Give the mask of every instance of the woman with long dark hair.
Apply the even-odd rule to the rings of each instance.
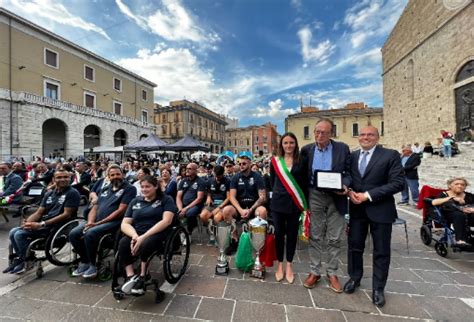
[[[272,190],[272,196],[270,204],[271,213],[274,223],[275,229],[276,249],[278,262],[278,266],[275,275],[277,282],[281,281],[285,275],[288,283],[294,283],[294,274],[292,264],[298,236],[299,220],[304,197],[303,193],[307,187],[307,168],[304,160],[300,157],[297,139],[293,133],[288,132],[281,137],[277,156],[273,157],[270,168],[270,175]],[[283,262],[285,243],[285,235],[286,237],[286,275],[284,273]],[[297,200],[301,200],[301,204],[297,204]]]

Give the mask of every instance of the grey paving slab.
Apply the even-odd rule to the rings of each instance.
[[[200,260],[198,264],[201,266],[205,266],[214,268],[217,262],[217,253],[215,256],[211,255],[203,255],[202,259]]]
[[[418,270],[414,270],[415,274],[421,277],[424,282],[434,283],[445,284],[451,284],[455,282],[454,279],[450,278],[448,275],[443,273],[443,272],[430,271]]]
[[[244,322],[253,321],[286,321],[285,311],[284,307],[280,305],[261,303],[237,301],[233,318],[233,321],[246,321]]]
[[[133,301],[134,297],[130,296],[131,297],[126,297],[123,299],[119,301],[115,299],[113,295],[111,289],[101,300],[94,305],[96,307],[102,308],[121,309],[126,309],[130,304]]]
[[[185,317],[192,318],[194,315],[199,304],[201,300],[201,297],[192,296],[186,295],[176,295],[171,301],[171,302],[164,313],[169,316]]]
[[[235,301],[231,300],[221,299],[207,298],[203,298],[196,314],[196,318],[200,319],[216,321],[231,321],[232,315],[234,309]]]
[[[469,285],[474,286],[474,274],[459,273],[443,272],[443,274],[447,276],[449,278],[455,281],[455,283],[463,285]]]
[[[176,294],[183,294],[203,296],[220,298],[223,296],[226,283],[227,280],[225,278],[217,277],[206,277],[184,276],[178,285],[175,290]]]
[[[326,321],[330,322],[334,321],[335,322],[339,321],[341,322],[345,321],[344,317],[341,311],[329,310],[301,307],[297,306],[287,305],[286,310],[288,321]]]
[[[430,318],[430,314],[425,311],[425,310],[416,299],[415,297],[404,295],[388,293],[386,291],[385,296],[386,300],[386,304],[379,310],[384,314],[403,316],[409,317],[420,318]]]
[[[69,315],[76,309],[76,306],[72,304],[61,303],[61,304],[50,302],[43,302],[39,308],[27,316],[27,320],[38,321],[52,321],[67,320]]]
[[[68,321],[138,321],[136,322],[150,321],[154,316],[142,313],[126,311],[101,308],[77,307],[68,317]]]
[[[219,253],[218,249],[215,247],[213,247],[205,245],[198,245],[192,244],[191,247],[191,253],[195,254],[200,255],[217,256]]]
[[[407,321],[407,318],[401,317],[389,316],[385,315],[381,315],[374,313],[355,312],[343,311],[343,313],[348,321],[355,322],[377,322],[382,321],[386,322],[399,321]],[[421,320],[419,319],[412,319],[415,320]]]
[[[2,297],[2,300],[0,302],[0,306],[3,309],[0,311],[0,315],[8,317],[17,318],[23,318],[29,315],[41,307],[45,303],[40,301],[26,298],[14,297]]]
[[[423,283],[413,282],[412,285],[418,290],[420,294],[427,296],[440,297],[459,297],[461,294],[461,288],[459,288],[455,285],[444,285],[432,283]]]
[[[409,258],[399,257],[394,259],[403,267],[408,268],[427,270],[440,271],[452,271],[456,270],[436,259],[416,258]],[[451,263],[450,264],[452,267]]]
[[[187,275],[192,276],[200,276],[209,277],[214,276],[215,272],[215,270],[213,267],[197,265],[189,265],[188,269],[186,272]]]
[[[317,308],[332,309],[337,309],[350,311],[373,312],[373,313],[377,312],[376,307],[372,304],[370,299],[364,291],[360,290],[356,290],[356,292],[350,295],[342,293],[337,293],[327,288],[316,287],[310,291],[315,303]]]
[[[424,297],[412,297],[417,300],[418,305],[425,311],[428,312],[432,319],[438,320],[451,321],[467,321],[472,320],[472,315],[474,310],[462,301],[458,299],[445,298],[441,298],[422,296]]]
[[[98,302],[109,292],[110,288],[100,286],[92,285],[88,285],[72,283],[64,283],[53,292],[45,296],[45,299],[61,302],[79,304],[89,305],[93,305]]]
[[[203,255],[201,254],[197,254],[191,253],[189,259],[189,263],[190,265],[197,264],[198,264],[200,260],[201,260]]]
[[[15,296],[21,297],[41,299],[45,298],[47,294],[54,293],[55,290],[63,284],[56,281],[52,281],[41,279],[36,279],[18,288],[14,291]]]
[[[393,268],[391,267],[389,271],[389,275],[388,279],[391,280],[403,281],[407,281],[422,282],[423,280],[413,271],[409,269],[403,268]]]
[[[245,281],[229,280],[226,289],[224,297],[239,300],[243,300],[273,303],[289,304],[309,307],[313,306],[307,290],[303,286],[257,281]]]
[[[474,262],[474,261],[458,260],[453,260],[446,263],[455,270],[459,272],[471,273],[473,272]]]
[[[176,295],[167,293],[164,300],[160,303],[156,304],[155,301],[155,292],[149,290],[144,296],[136,297],[128,297],[132,300],[126,308],[127,310],[141,312],[157,314],[163,314],[166,308],[175,296]]]

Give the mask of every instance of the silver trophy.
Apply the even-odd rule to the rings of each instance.
[[[231,234],[235,231],[236,227],[235,223],[230,224],[224,221],[214,224],[210,218],[208,228],[210,233],[215,235],[217,243],[219,250],[219,254],[217,263],[215,271],[216,275],[228,275],[229,269],[229,263],[227,258],[224,252],[229,246],[230,242]]]
[[[273,227],[269,225],[267,221],[263,219],[256,213],[256,217],[244,225],[244,230],[249,231],[250,235],[251,242],[253,247],[256,252],[256,257],[254,266],[251,272],[251,276],[260,279],[264,279],[265,275],[265,268],[260,261],[259,256],[261,251],[265,244],[267,231],[268,232],[272,233]]]

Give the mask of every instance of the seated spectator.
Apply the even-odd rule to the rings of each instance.
[[[23,182],[20,176],[12,172],[12,165],[7,162],[2,162],[0,165],[0,175],[3,176],[3,187],[0,187],[0,200],[4,201],[3,203],[13,203],[21,201],[21,193],[18,193],[18,191],[22,186]],[[6,202],[7,197],[9,200]]]
[[[149,175],[147,176],[151,175],[151,171],[150,168],[146,167],[144,167],[139,170],[138,171],[136,177],[137,177],[137,181],[134,182],[133,185],[136,189],[137,196],[141,196],[140,181],[144,176]]]
[[[26,268],[25,263],[27,249],[32,240],[49,236],[51,230],[76,215],[80,200],[80,196],[78,192],[70,186],[70,174],[64,170],[57,170],[54,175],[55,189],[47,192],[44,196],[37,211],[30,215],[21,226],[11,229],[9,235],[9,239],[17,257],[13,260],[11,265],[4,270],[3,273],[13,273],[20,274],[24,272]]]
[[[426,141],[423,150],[423,157],[424,159],[432,157],[434,151],[433,147],[429,141]]]
[[[122,291],[127,294],[143,295],[145,292],[144,286],[146,273],[146,262],[154,251],[164,251],[164,243],[170,232],[170,226],[177,211],[175,204],[170,196],[165,195],[160,188],[158,181],[155,177],[150,176],[146,176],[141,179],[141,184],[142,196],[135,198],[130,204],[121,225],[121,229],[124,235],[120,241],[118,250],[120,263],[120,267],[125,268],[127,279],[122,287]],[[138,256],[141,260],[140,271],[139,275],[135,274],[133,264]]]
[[[455,177],[447,181],[448,186],[448,190],[440,194],[438,198],[432,201],[432,206],[440,206],[444,215],[451,224],[452,222],[455,232],[455,237],[457,245],[463,246],[466,245],[470,245],[466,242],[467,238],[467,226],[474,226],[474,195],[465,191],[468,184],[467,180],[462,177]]]
[[[186,177],[179,182],[176,203],[178,210],[179,219],[187,218],[187,229],[191,235],[193,229],[197,226],[197,218],[202,209],[206,188],[204,180],[196,175],[198,167],[196,163],[189,163],[186,167]]]
[[[101,238],[108,233],[114,233],[119,227],[124,214],[130,201],[136,197],[136,188],[124,180],[123,174],[119,166],[115,165],[111,165],[107,171],[107,175],[110,182],[109,186],[100,192],[96,204],[94,204],[88,215],[87,223],[79,225],[70,232],[69,238],[74,248],[80,257],[80,263],[78,267],[72,274],[74,276],[82,276],[85,278],[93,278],[97,275],[96,260],[96,254],[98,245]]]
[[[214,169],[214,176],[209,179],[207,187],[207,196],[205,206],[200,214],[200,218],[202,222],[206,224],[209,219],[213,218],[214,222],[220,222],[223,218],[222,210],[229,202],[229,196],[230,180],[224,176],[224,167],[217,165]],[[209,244],[215,244],[215,236],[211,234]]]
[[[173,201],[177,200],[176,199],[177,191],[177,185],[176,180],[173,179],[171,175],[171,171],[168,167],[164,166],[166,167],[162,167],[160,173],[161,173],[161,177],[160,184],[162,191],[169,196],[172,197]]]
[[[18,175],[22,178],[23,181],[26,181],[27,179],[27,172],[24,167],[24,164],[20,162],[15,162],[12,167],[13,174],[14,173]]]
[[[72,186],[74,188],[83,196],[89,197],[88,196],[90,191],[89,190],[89,186],[91,182],[91,178],[90,174],[86,172],[86,167],[85,163],[79,161],[76,165],[76,171],[73,177],[73,181]]]

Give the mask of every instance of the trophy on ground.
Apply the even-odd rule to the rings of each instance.
[[[231,234],[235,231],[236,227],[235,223],[230,224],[224,221],[214,224],[212,219],[209,219],[209,223],[208,228],[210,233],[215,235],[217,243],[219,250],[219,254],[217,264],[215,270],[216,275],[228,275],[229,271],[229,263],[227,258],[225,252],[230,243]]]
[[[265,275],[265,268],[260,261],[260,253],[265,244],[267,232],[272,233],[273,227],[269,226],[268,222],[260,217],[257,213],[256,217],[248,222],[248,224],[244,224],[244,229],[250,233],[250,237],[253,247],[256,252],[256,257],[254,266],[251,272],[251,276],[260,279],[264,279]]]

